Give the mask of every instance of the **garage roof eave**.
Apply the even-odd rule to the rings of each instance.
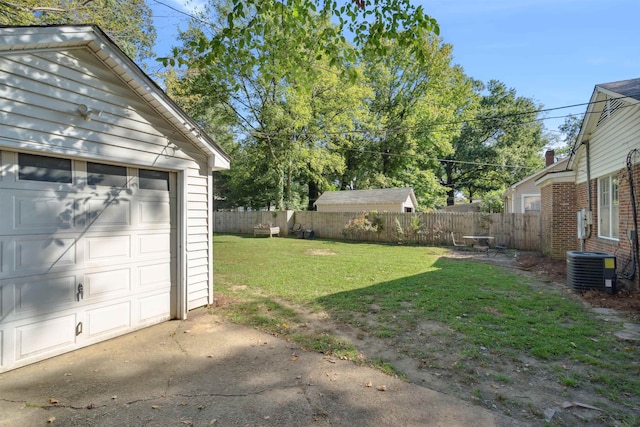
[[[131,59],[96,25],[53,25],[49,26],[14,26],[0,27],[0,35],[4,41],[0,45],[0,53],[46,49],[85,47],[89,49],[126,84],[143,99],[188,140],[208,156],[208,166],[210,170],[224,170],[230,168],[230,157],[199,126],[189,115],[185,112]]]

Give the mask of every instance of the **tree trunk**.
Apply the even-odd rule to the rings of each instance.
[[[310,211],[315,211],[314,202],[318,199],[319,195],[319,190],[317,182],[311,180],[308,182],[308,186],[309,200],[307,210]]]
[[[448,187],[450,188],[447,191],[447,206],[453,206],[455,203],[455,191],[452,187]]]

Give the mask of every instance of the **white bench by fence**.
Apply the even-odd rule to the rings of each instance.
[[[274,235],[279,236],[280,231],[279,227],[271,227],[267,228],[254,228],[253,231],[254,237],[260,235],[268,235],[266,236],[271,237]]]

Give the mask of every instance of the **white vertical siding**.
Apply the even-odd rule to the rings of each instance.
[[[202,175],[199,170],[190,169],[187,177],[188,191],[187,199],[188,205],[187,220],[188,224],[187,235],[187,257],[188,309],[198,307],[209,303],[211,294],[210,277],[211,273],[210,268],[210,237],[213,233],[209,221],[209,208],[210,204],[208,193],[209,180],[207,175]]]

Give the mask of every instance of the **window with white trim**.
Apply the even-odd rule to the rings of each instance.
[[[598,220],[599,224],[598,229],[598,236],[606,238],[619,239],[619,206],[618,183],[618,178],[616,174],[598,179]]]
[[[523,212],[539,212],[541,209],[541,195],[523,195]]]

